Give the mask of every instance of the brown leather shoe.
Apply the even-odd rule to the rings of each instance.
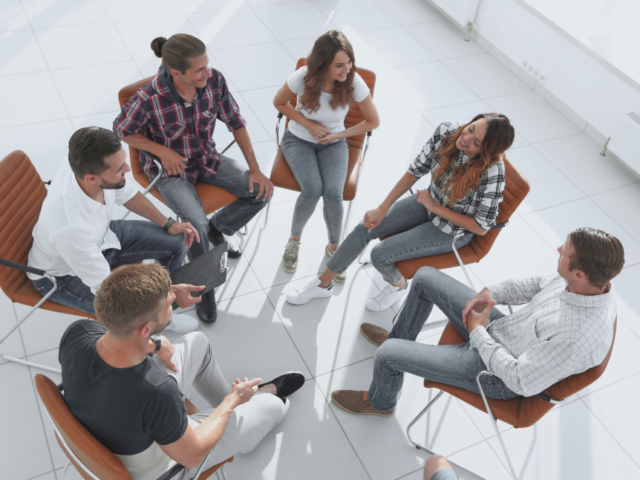
[[[379,346],[388,338],[389,332],[378,326],[368,323],[363,323],[360,328],[362,334],[368,341],[377,346]]]
[[[383,417],[390,417],[394,410],[386,412],[379,412],[373,407],[371,405],[368,400],[368,391],[336,390],[332,392],[331,397],[334,403],[340,408],[350,413],[360,415],[373,415]]]

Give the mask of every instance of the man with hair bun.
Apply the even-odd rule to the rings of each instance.
[[[416,274],[406,303],[391,332],[365,322],[360,331],[367,340],[379,346],[375,356],[373,380],[368,391],[335,390],[331,398],[337,406],[351,413],[388,417],[392,415],[406,373],[478,393],[476,374],[487,369],[496,376],[482,376],[480,381],[487,397],[502,400],[522,396],[535,396],[567,377],[583,372],[602,363],[612,345],[616,315],[616,302],[611,282],[622,270],[624,263],[624,250],[620,241],[614,236],[593,228],[581,228],[569,234],[564,244],[557,249],[560,255],[556,274],[508,281],[485,288],[478,294],[466,285],[431,267],[422,267]],[[417,343],[416,339],[434,306],[438,306],[458,332],[468,342],[460,345],[428,345]],[[506,315],[494,308],[497,303],[504,305],[525,305],[512,314]]]
[[[155,260],[171,272],[180,267],[190,246],[200,241],[198,233],[189,222],[177,223],[167,218],[132,184],[126,183],[125,174],[130,171],[121,141],[112,131],[98,127],[87,127],[76,130],[69,142],[69,162],[71,170],[59,185],[53,185],[43,204],[39,218],[33,230],[34,243],[29,253],[28,265],[45,271],[56,277],[57,287],[49,300],[91,314],[95,314],[94,298],[102,283],[114,267],[146,260]],[[198,328],[199,322],[194,317],[174,313],[169,330],[186,334]],[[191,291],[202,291],[205,286],[177,285],[172,287],[178,298],[180,307],[190,307],[200,299],[191,296]],[[38,292],[44,296],[54,288],[53,282],[47,278],[32,274],[28,274]],[[112,219],[116,206],[122,206],[150,221]]]
[[[189,252],[190,259],[200,256],[209,249],[207,237],[215,247],[224,242],[224,235],[231,235],[244,227],[267,203],[273,194],[273,183],[260,171],[244,120],[222,74],[208,65],[209,61],[204,43],[189,34],[176,34],[169,38],[159,37],[152,41],[151,48],[162,61],[159,71],[153,80],[136,92],[113,123],[113,130],[122,140],[140,151],[140,163],[150,179],[160,176],[155,186],[171,209],[180,217],[193,224],[203,241],[192,245]],[[220,187],[240,198],[207,219],[195,189],[196,180]],[[234,136],[248,165],[248,169],[217,151],[213,136],[216,119],[223,121]],[[202,295],[202,300],[196,307],[198,315],[202,321],[209,323],[215,322],[217,315],[214,291]],[[229,247],[229,257],[236,258],[241,255],[239,250]],[[153,159],[161,161],[162,167],[160,172]]]

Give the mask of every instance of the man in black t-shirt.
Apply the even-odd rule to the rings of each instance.
[[[260,384],[261,379],[227,382],[217,364],[209,340],[200,332],[194,332],[182,337],[173,345],[163,336],[152,349],[149,337],[163,330],[171,320],[171,305],[174,301],[169,274],[161,266],[133,264],[118,268],[109,275],[96,295],[95,304],[98,321],[78,320],[67,329],[61,340],[59,357],[61,365],[65,399],[73,415],[101,442],[121,459],[134,480],[156,479],[178,462],[194,472],[208,452],[214,450],[206,465],[212,466],[236,454],[250,452],[283,417],[289,406],[288,396],[304,384],[304,376],[296,372],[285,374],[266,384]],[[215,408],[188,417],[184,403],[184,395],[193,387]],[[152,350],[160,353],[154,359]]]

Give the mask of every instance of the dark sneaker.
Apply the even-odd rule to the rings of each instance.
[[[202,295],[201,301],[196,304],[196,310],[197,314],[201,321],[205,323],[214,323],[217,318],[217,308],[214,289]]]
[[[222,244],[225,240],[224,235],[216,228],[211,220],[209,220],[209,231],[207,235],[209,241],[215,246]],[[242,252],[236,248],[229,241],[228,246],[228,257],[233,259],[238,258],[242,255]]]
[[[382,328],[372,324],[368,323],[363,323],[360,328],[360,331],[365,338],[374,345],[379,346],[388,338],[389,332]]]
[[[331,395],[332,400],[338,407],[347,412],[359,415],[373,415],[383,417],[389,417],[393,414],[393,410],[386,412],[380,412],[371,406],[368,400],[368,391],[334,390]]]

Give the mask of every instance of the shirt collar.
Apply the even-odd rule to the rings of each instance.
[[[99,211],[100,207],[104,207],[105,206],[89,197],[81,188],[74,173],[71,172],[70,182],[71,190],[73,194],[79,201],[82,206],[86,209],[89,214],[93,214]],[[105,196],[105,203],[106,201],[106,194]]]
[[[172,75],[161,65],[157,75],[153,82],[155,83],[154,88],[163,96],[174,103],[178,103],[185,105],[186,103],[182,97],[176,91]],[[201,98],[204,93],[205,88],[196,88],[196,97]]]
[[[587,307],[587,308],[604,306],[605,305],[614,299],[613,293],[614,288],[612,283],[611,287],[608,292],[597,295],[582,295],[570,292],[568,289],[568,284],[565,279],[558,275],[564,286],[562,295],[564,300],[572,306]]]

